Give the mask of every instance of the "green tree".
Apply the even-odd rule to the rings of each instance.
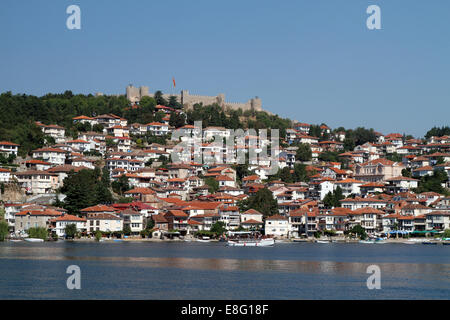
[[[401,173],[403,177],[407,177],[411,178],[412,176],[411,169],[409,168],[404,168],[406,169],[402,169]]]
[[[110,178],[108,169],[105,167],[103,167],[102,172],[101,178],[100,182],[96,183],[96,202],[99,203],[107,204],[112,203],[113,199],[112,195],[110,191]]]
[[[328,192],[326,196],[324,197],[323,202],[325,206],[325,207],[330,208],[337,207],[341,207],[341,202],[339,201],[345,198],[343,195],[342,190],[340,186],[339,186],[332,192]]]
[[[167,106],[168,103],[167,102],[163,97],[163,95],[162,91],[159,90],[154,93],[154,100],[155,100],[157,105],[160,105]]]
[[[303,143],[298,145],[298,148],[296,152],[296,160],[303,161],[310,161],[312,158],[312,152],[309,144],[308,144]]]
[[[7,236],[8,236],[9,232],[9,228],[8,223],[4,220],[0,220],[0,241],[4,241]]]
[[[446,195],[450,193],[442,185],[448,181],[448,177],[447,173],[443,170],[435,170],[432,176],[427,175],[420,178],[417,189],[413,190],[418,193],[427,192],[432,191],[430,192],[435,192]]]
[[[127,236],[131,234],[131,232],[132,232],[130,227],[128,224],[124,226],[123,231],[124,235],[128,235]]]
[[[48,236],[48,232],[46,228],[42,227],[32,227],[27,230],[27,232],[30,238],[37,238],[45,240],[47,240]]]
[[[350,229],[350,233],[353,234],[357,235],[361,240],[365,240],[367,238],[367,234],[363,227],[359,224]]]
[[[219,187],[219,182],[213,178],[211,177],[204,179],[204,183],[208,186],[208,189],[209,193],[214,193],[218,191]]]
[[[180,109],[182,107],[180,103],[177,101],[177,97],[175,96],[171,96],[169,97],[168,106],[175,109]]]
[[[450,229],[445,229],[442,236],[444,238],[450,238]]]
[[[64,180],[61,190],[66,196],[63,207],[68,210],[72,214],[78,214],[82,208],[84,208],[95,205],[99,203],[99,195],[98,191],[100,187],[97,185],[101,183],[100,170],[83,169],[78,172],[71,171]]]
[[[212,225],[210,231],[216,234],[216,235],[220,235],[226,232],[227,230],[225,226],[225,223],[221,221],[218,221]]]
[[[66,238],[75,238],[75,237],[77,233],[77,229],[76,224],[67,224],[65,228],[65,234]]]
[[[111,183],[112,188],[114,191],[115,192],[122,196],[126,191],[130,190],[129,180],[127,176],[125,175],[121,175],[117,180]]]
[[[95,235],[96,240],[99,241],[102,237],[102,232],[100,230],[96,230]]]
[[[179,128],[185,125],[185,117],[184,115],[177,112],[172,112],[169,119],[169,124],[170,126],[174,126],[175,128]]]
[[[428,139],[434,136],[440,137],[446,135],[450,135],[450,126],[443,126],[441,127],[434,127],[427,132],[425,136],[426,139]]]
[[[264,217],[272,216],[273,215],[278,214],[278,205],[277,201],[274,197],[272,192],[266,188],[262,188],[264,189],[259,189],[256,193],[252,195],[238,204],[241,211],[245,211],[250,209],[254,209],[262,213]]]

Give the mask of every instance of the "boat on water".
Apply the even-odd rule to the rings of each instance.
[[[303,242],[304,243],[309,241],[306,239],[294,239],[296,238],[292,239],[292,242]]]
[[[24,240],[20,239],[11,239],[8,241],[13,242],[21,242]]]
[[[427,245],[437,245],[437,242],[427,241],[423,241],[422,244]]]
[[[227,246],[231,246],[254,247],[263,247],[272,246],[275,244],[275,240],[272,238],[262,236],[259,232],[249,231],[228,231],[228,237]]]
[[[25,238],[24,240],[28,242],[44,242],[44,240],[39,238]]]
[[[331,241],[323,240],[317,240],[316,243],[321,243],[322,244],[327,243],[331,243]]]
[[[375,242],[376,241],[366,240],[360,240],[359,243],[368,244],[374,244]]]
[[[204,237],[198,238],[195,240],[198,242],[211,242],[211,241],[210,237],[206,236],[202,236]]]

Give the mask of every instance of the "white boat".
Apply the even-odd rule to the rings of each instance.
[[[230,237],[227,242],[227,246],[250,247],[263,247],[272,246],[275,244],[275,240],[272,238],[262,238],[258,232],[244,231],[229,231],[228,234]]]
[[[322,240],[317,240],[316,243],[332,243],[330,241]]]
[[[8,241],[12,242],[21,242],[24,240],[18,239],[12,239]]]
[[[25,238],[24,240],[28,242],[44,242],[44,240],[39,238]]]
[[[273,246],[275,243],[274,239],[270,238],[265,238],[267,239],[251,240],[228,240],[227,245],[230,246],[253,247],[258,247]]]
[[[374,244],[375,242],[374,241],[366,240],[363,240],[359,241],[359,243],[368,244]]]
[[[306,239],[295,238],[291,240],[293,241],[291,242],[308,242],[308,240]]]

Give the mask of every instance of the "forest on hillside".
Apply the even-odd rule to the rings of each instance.
[[[70,90],[60,94],[47,94],[40,97],[23,94],[14,94],[7,92],[0,94],[0,141],[6,140],[19,144],[19,155],[24,156],[32,150],[43,146],[45,137],[39,127],[34,123],[38,121],[47,124],[55,124],[66,127],[66,136],[76,138],[79,132],[100,129],[90,127],[83,124],[74,125],[72,118],[81,115],[92,117],[103,114],[115,114],[128,120],[129,124],[136,123],[144,124],[154,121],[161,121],[165,114],[161,112],[155,112],[156,105],[166,105],[178,110],[182,107],[173,96],[168,101],[164,100],[162,92],[157,90],[154,97],[144,97],[137,106],[131,106],[126,96],[111,96],[105,95],[99,96],[78,94],[74,95]],[[197,120],[202,120],[203,127],[212,126],[221,126],[232,129],[243,128],[267,129],[272,128],[280,129],[280,137],[284,137],[287,128],[290,128],[292,124],[290,120],[281,118],[275,115],[270,115],[264,112],[259,112],[236,110],[224,110],[218,105],[203,106],[202,104],[198,104],[184,114],[172,112],[169,124],[177,128],[187,123],[192,124]]]

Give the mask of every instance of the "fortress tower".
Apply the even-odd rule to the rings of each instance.
[[[251,110],[259,111],[263,111],[262,106],[262,100],[258,97],[253,98],[244,103],[231,102],[227,102],[225,98],[225,94],[222,93],[215,96],[191,95],[188,90],[182,90],[180,94],[174,94],[178,101],[182,104],[184,108],[188,109],[193,107],[196,103],[201,103],[205,105],[217,104],[223,108],[230,108],[235,110],[240,109],[244,111]],[[128,100],[132,103],[139,102],[142,97],[147,96],[153,97],[155,95],[148,92],[150,87],[144,86],[137,88],[130,84],[130,85],[126,87],[126,93]],[[168,100],[172,94],[164,94],[163,97]]]

